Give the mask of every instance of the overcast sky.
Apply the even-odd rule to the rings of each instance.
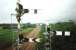
[[[29,22],[34,23],[43,23],[50,22],[51,23],[61,21],[65,21],[72,20],[76,21],[75,18],[76,20],[76,0],[21,0],[21,4],[22,4],[24,8],[27,8],[31,11],[27,14],[25,14],[20,18],[22,19],[21,23],[25,23]],[[1,5],[0,12],[0,23],[11,23],[11,13],[14,13],[15,15],[16,11],[15,13],[16,3],[18,1],[14,0],[0,0],[0,7]],[[16,19],[14,15],[12,15],[12,23],[17,23]],[[34,14],[33,11],[33,9],[38,9],[38,14]]]

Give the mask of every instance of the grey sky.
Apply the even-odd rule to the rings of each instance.
[[[23,16],[22,17],[22,22],[24,23],[28,22],[37,23],[41,23],[39,22],[43,23],[48,22],[54,23],[52,22],[63,21],[72,20],[76,21],[76,0],[21,0],[22,5],[23,3],[24,8],[35,9],[35,8],[40,9],[42,10],[39,10],[38,14],[36,15],[33,14],[32,11],[28,14],[26,14]],[[14,13],[15,13],[16,4],[16,0],[0,0],[0,7],[1,5],[0,12],[0,23],[11,23],[11,15],[9,14]],[[12,16],[12,23],[16,23],[17,22],[15,16]]]

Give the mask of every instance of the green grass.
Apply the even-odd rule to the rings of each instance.
[[[3,45],[10,44],[11,44],[15,42],[16,38],[16,32],[13,31],[8,29],[0,29],[0,44],[5,44]]]
[[[15,42],[17,34],[17,33],[9,29],[0,29],[0,43],[4,43],[8,42],[12,43]],[[23,32],[27,32],[25,33],[32,31],[34,29],[32,28],[26,28],[28,29],[23,29],[22,33]]]
[[[21,31],[27,33],[32,31],[34,29],[32,28],[26,28],[28,29],[24,29]]]

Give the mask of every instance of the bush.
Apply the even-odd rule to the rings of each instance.
[[[41,42],[40,42],[37,44],[38,50],[45,50],[44,45],[46,41],[45,35],[43,34],[45,31],[45,26],[44,23],[41,27],[41,30],[38,36],[40,39],[41,37]]]

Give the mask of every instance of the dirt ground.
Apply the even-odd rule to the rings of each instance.
[[[36,50],[36,42],[25,42],[20,46],[20,50]],[[37,38],[37,36],[40,30],[40,26],[37,25],[36,28],[32,29],[34,30],[29,33],[28,34],[26,37],[29,38]],[[9,48],[4,49],[6,50],[17,50],[15,48],[9,47]],[[25,37],[25,35],[23,36]]]

